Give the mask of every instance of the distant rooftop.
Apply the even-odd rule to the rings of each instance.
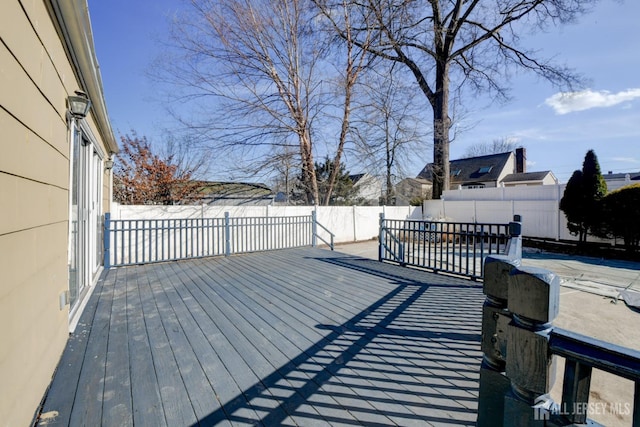
[[[633,181],[640,181],[640,172],[617,173],[612,173],[610,172],[606,174],[603,174],[603,176],[606,181],[621,180],[625,180],[628,174],[630,180]]]
[[[450,172],[452,182],[487,181],[497,181],[505,166],[512,152],[503,153],[474,157],[454,160],[450,161]],[[432,180],[432,170],[433,164],[429,162],[416,178]]]
[[[513,182],[536,181],[541,181],[551,173],[548,169],[547,171],[542,171],[523,173],[510,174],[504,177],[505,178],[501,181],[506,183]]]

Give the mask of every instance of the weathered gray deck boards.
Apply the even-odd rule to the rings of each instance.
[[[298,249],[113,269],[105,275],[92,296],[77,331],[70,340],[44,404],[43,412],[57,411],[57,418],[48,418],[48,425],[163,426],[216,425],[365,425],[369,426],[408,425],[474,425],[480,360],[480,313],[484,299],[478,283],[316,249]]]

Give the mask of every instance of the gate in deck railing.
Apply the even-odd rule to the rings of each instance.
[[[380,218],[379,251],[379,260],[393,261],[401,264],[425,268],[438,272],[446,272],[466,276],[475,279],[482,278],[484,273],[483,262],[487,255],[507,253],[510,240],[510,224],[467,223],[417,220],[388,220],[381,213]]]
[[[104,253],[104,262],[105,268],[203,257],[282,249],[309,246],[315,246],[318,238],[333,249],[333,234],[316,221],[314,214],[307,216],[267,217],[231,217],[226,212],[224,218],[159,219],[112,220],[109,213],[105,214]],[[330,241],[326,241],[316,233],[319,225],[330,237]]]

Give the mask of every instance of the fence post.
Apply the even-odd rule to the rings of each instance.
[[[317,247],[317,214],[316,210],[311,211],[312,223],[312,247]]]
[[[225,256],[229,256],[231,253],[231,248],[230,221],[229,212],[225,212],[224,214],[225,226]]]
[[[508,287],[508,308],[514,318],[507,328],[507,343],[506,374],[511,383],[511,391],[505,396],[504,425],[523,426],[544,426],[556,406],[548,394],[555,381],[555,357],[551,356],[549,348],[549,340],[553,321],[559,313],[559,291],[560,281],[558,276],[547,270],[529,267],[518,267],[511,272]]]
[[[379,214],[379,240],[378,261],[380,261],[381,262],[384,258],[384,251],[385,241],[384,243],[385,235],[385,229],[384,231],[385,223],[385,215],[384,211]]]
[[[522,259],[522,225],[521,223],[522,219],[520,215],[513,215],[513,221],[509,223],[509,234],[510,236],[507,251],[507,256],[510,258]]]
[[[111,221],[111,216],[110,212],[106,212],[104,218],[103,243],[104,247],[103,258],[103,264],[105,269],[109,269],[111,266],[110,261],[111,241],[110,237]]]

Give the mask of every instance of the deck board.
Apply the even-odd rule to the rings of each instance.
[[[100,282],[82,316],[78,332],[71,337],[44,404],[43,412],[58,411],[58,418],[47,418],[47,425],[163,425],[170,426],[209,425],[295,425],[306,426],[347,425],[387,426],[396,425],[475,425],[480,353],[481,286],[474,282],[373,261],[319,249],[306,248],[111,269]]]
[[[128,309],[127,311],[130,364],[131,374],[131,390],[132,398],[136,403],[133,409],[132,419],[135,425],[143,425],[166,426],[166,421],[157,377],[154,364],[150,362],[152,358],[151,344],[147,333],[144,313]],[[141,307],[149,304],[149,300],[153,298],[150,292],[141,292],[141,287],[146,280],[141,269],[137,269],[127,279],[127,307]]]

